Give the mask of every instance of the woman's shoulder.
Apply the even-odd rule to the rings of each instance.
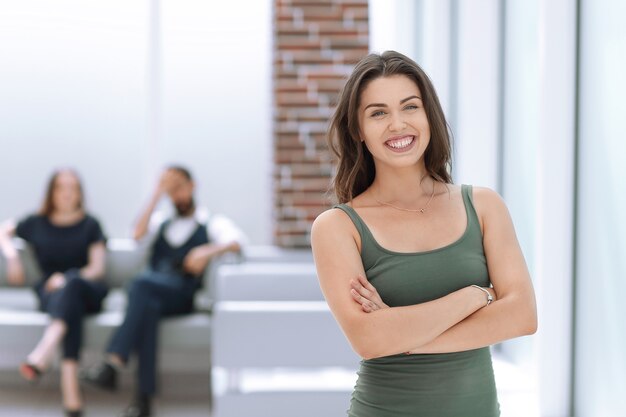
[[[6,223],[13,229],[16,236],[31,242],[41,233],[47,231],[47,217],[38,213],[33,213],[25,216],[16,223],[12,221]]]
[[[356,230],[348,212],[351,208],[351,203],[343,203],[341,204],[336,204],[319,214],[314,221],[311,230],[312,235],[322,233],[331,233],[336,235],[342,231],[351,234]]]
[[[472,192],[471,195],[475,203],[476,202],[481,202],[485,204],[492,204],[495,202],[503,200],[499,193],[491,188],[486,186],[482,186],[470,184],[467,184],[470,188]]]
[[[83,227],[90,230],[93,229],[102,229],[101,224],[97,217],[89,213],[85,213],[85,216],[81,223],[82,223]]]
[[[38,224],[46,221],[47,217],[39,213],[31,213],[26,215],[19,220],[17,224],[20,225],[25,225]]]
[[[84,221],[87,223],[94,224],[100,224],[100,222],[96,216],[90,213],[85,213]]]
[[[310,239],[314,253],[319,251],[336,254],[345,249],[354,245],[357,251],[360,251],[361,238],[355,221],[348,205],[344,204],[342,205],[335,205],[321,213],[314,221],[311,228]]]
[[[471,198],[476,211],[479,216],[484,219],[491,216],[501,214],[508,211],[506,204],[502,196],[498,192],[487,186],[481,186],[471,185]]]
[[[346,218],[345,210],[348,204],[344,203],[339,203],[333,205],[321,213],[317,216],[313,223],[313,227],[329,227],[335,226],[344,222]]]

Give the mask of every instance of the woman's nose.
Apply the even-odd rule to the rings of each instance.
[[[390,131],[399,131],[403,130],[406,126],[406,124],[401,114],[395,113],[391,113],[390,123],[389,128]]]

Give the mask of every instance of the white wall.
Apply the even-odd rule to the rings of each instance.
[[[458,20],[453,23],[456,33],[456,67],[454,71],[454,87],[451,91],[455,109],[449,121],[453,130],[455,141],[454,145],[453,174],[455,182],[474,184],[478,186],[486,186],[498,191],[498,159],[500,150],[499,123],[501,112],[499,100],[500,94],[499,74],[500,70],[500,41],[501,35],[499,31],[500,4],[499,0],[476,0],[471,2],[458,1]]]
[[[626,190],[626,126],[624,122],[624,96],[626,92],[624,73],[626,66],[626,27],[624,23],[626,3],[616,0],[583,0],[581,13],[580,128],[579,173],[577,259],[577,283],[576,372],[575,409],[577,416],[592,417],[616,417],[626,415],[626,327],[625,322],[626,264],[624,255],[626,251],[626,198],[624,194]]]
[[[239,2],[171,1],[90,1],[0,0],[0,219],[23,215],[38,208],[48,175],[55,166],[68,165],[76,167],[85,180],[89,208],[100,217],[110,237],[127,236],[131,225],[154,183],[157,169],[167,163],[178,162],[190,167],[197,178],[199,202],[230,216],[245,229],[253,243],[271,243],[271,34],[271,4],[269,0],[248,2],[244,8]]]

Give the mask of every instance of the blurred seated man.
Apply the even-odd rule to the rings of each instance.
[[[245,236],[227,217],[208,213],[208,209],[197,207],[194,200],[194,182],[189,171],[182,166],[171,166],[164,171],[150,201],[135,226],[134,237],[138,242],[150,244],[149,267],[131,282],[128,297],[128,305],[123,323],[114,333],[106,351],[105,359],[98,365],[84,372],[82,376],[83,380],[104,389],[113,390],[117,389],[117,376],[119,369],[126,365],[132,350],[138,355],[138,385],[133,403],[122,412],[122,417],[145,417],[151,415],[151,398],[156,392],[156,371],[157,335],[159,318],[190,313],[193,308],[194,293],[201,286],[203,274],[210,260],[224,253],[241,251]],[[163,195],[167,195],[175,208],[175,213],[168,217],[155,209]]]

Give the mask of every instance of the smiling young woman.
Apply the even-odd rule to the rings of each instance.
[[[358,63],[343,89],[330,128],[330,146],[339,161],[333,187],[339,204],[317,217],[312,229],[312,245],[321,288],[334,315],[355,351],[363,358],[348,413],[351,417],[468,416],[495,417],[500,414],[489,346],[502,340],[535,333],[537,324],[535,300],[530,277],[506,206],[498,194],[487,188],[452,184],[450,173],[450,140],[445,118],[432,84],[418,64],[401,54],[389,50],[381,55],[371,54]]]

